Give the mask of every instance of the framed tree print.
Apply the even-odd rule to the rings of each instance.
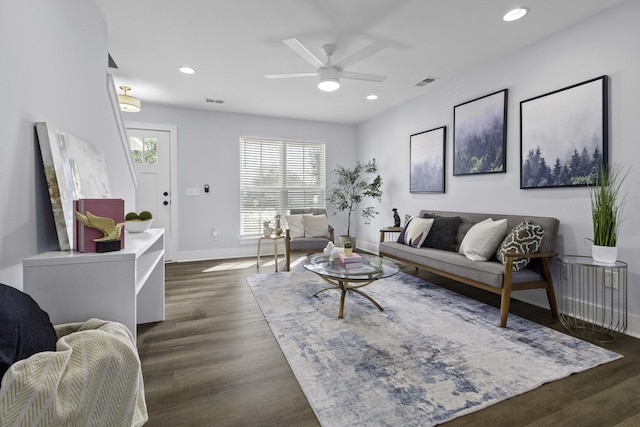
[[[418,133],[410,136],[410,193],[445,193],[445,156],[446,134],[446,126],[441,127]]]
[[[608,164],[608,77],[605,75],[520,102],[521,175],[520,189],[583,186],[596,182],[599,169]]]
[[[506,173],[506,152],[507,98],[508,90],[506,89],[454,106],[453,168],[453,176],[463,175],[496,173]]]

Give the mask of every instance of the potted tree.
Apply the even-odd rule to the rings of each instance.
[[[378,213],[372,205],[364,208],[360,208],[360,204],[367,198],[371,198],[381,202],[382,190],[381,192],[382,179],[377,173],[377,166],[374,159],[364,164],[357,161],[355,167],[351,169],[346,168],[338,164],[333,171],[336,176],[336,180],[330,189],[327,200],[334,205],[335,209],[340,212],[347,211],[347,234],[339,236],[340,246],[344,246],[344,241],[350,241],[353,248],[357,247],[356,246],[355,236],[351,236],[351,214],[355,211],[361,209],[361,214],[364,219],[365,224],[369,224],[370,222]]]
[[[617,261],[617,240],[626,196],[621,191],[621,187],[630,170],[617,165],[610,169],[603,167],[599,170],[597,184],[590,186],[591,206],[593,226],[593,236],[592,257],[595,262],[613,264]]]

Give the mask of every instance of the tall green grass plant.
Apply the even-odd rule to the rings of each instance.
[[[615,165],[611,168],[605,167],[601,168],[598,175],[599,181],[597,184],[590,186],[591,205],[593,226],[593,245],[614,247],[617,243],[624,205],[626,200],[626,194],[622,192],[622,185],[629,174],[631,168],[625,168],[620,165]]]

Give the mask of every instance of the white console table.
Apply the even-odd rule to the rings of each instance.
[[[51,251],[23,260],[24,292],[30,295],[49,315],[53,324],[80,322],[95,318],[120,322],[129,328],[136,338],[136,324],[160,321],[165,318],[164,229],[150,229],[141,233],[127,233],[123,250],[105,253],[82,253],[74,251]]]

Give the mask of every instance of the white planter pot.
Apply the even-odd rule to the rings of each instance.
[[[618,248],[616,247],[604,246],[592,245],[592,257],[595,262],[603,264],[615,264],[617,260]]]

